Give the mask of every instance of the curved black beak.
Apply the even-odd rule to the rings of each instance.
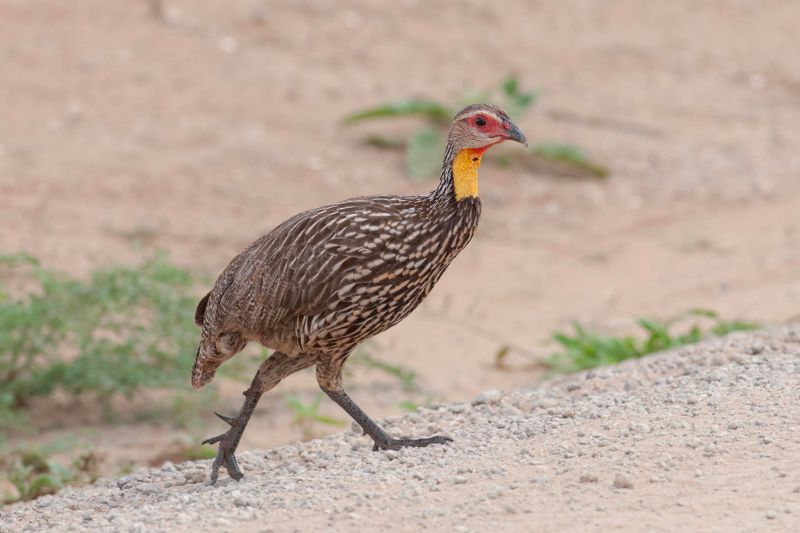
[[[528,147],[527,139],[524,133],[514,123],[510,121],[504,121],[503,125],[506,130],[507,138],[522,144],[526,147]]]

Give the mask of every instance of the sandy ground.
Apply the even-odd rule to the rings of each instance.
[[[225,477],[212,487],[205,481],[210,462],[171,464],[75,490],[0,509],[0,531],[421,531],[609,531],[797,531],[800,526],[800,474],[800,435],[797,424],[800,414],[800,325],[763,332],[739,334],[612,367],[552,380],[514,392],[486,391],[470,402],[438,406],[386,422],[391,433],[421,435],[440,431],[456,439],[448,446],[372,453],[367,438],[353,432],[269,450],[239,453],[246,478],[238,483]]]
[[[161,19],[152,15],[149,2],[74,2],[7,0],[0,7],[0,248],[29,251],[52,267],[81,275],[100,265],[134,262],[156,249],[168,250],[172,259],[210,281],[244,245],[297,211],[359,194],[424,192],[435,185],[404,178],[402,156],[373,150],[359,142],[367,132],[405,134],[416,125],[411,121],[343,129],[340,117],[366,105],[414,96],[454,100],[468,90],[491,88],[510,73],[543,92],[539,105],[520,122],[530,140],[574,141],[614,172],[606,181],[568,179],[534,167],[485,165],[480,176],[484,213],[478,235],[419,310],[368,347],[378,357],[415,368],[429,394],[440,400],[465,400],[488,388],[511,389],[531,382],[541,372],[534,363],[550,350],[542,342],[572,319],[624,330],[638,314],[669,316],[692,307],[714,308],[723,315],[778,323],[800,312],[800,154],[800,79],[794,54],[800,5],[792,0],[606,1],[394,2],[391,11],[367,1],[249,1],[227,4],[206,0],[166,0]],[[57,429],[58,415],[32,435],[14,435],[11,443],[77,436],[109,459],[109,471],[157,457],[177,438],[198,438],[152,422],[102,426],[96,409],[79,409],[78,426]],[[245,448],[268,448],[301,438],[279,394],[315,394],[314,377],[300,374],[264,401],[243,442]],[[348,379],[353,394],[368,412],[381,416],[397,414],[405,393],[383,375],[356,368]],[[219,410],[238,408],[241,384],[225,385]],[[512,345],[507,370],[493,368],[492,357],[502,345]],[[205,430],[212,434],[218,423],[209,419]],[[326,403],[325,414],[343,416]]]

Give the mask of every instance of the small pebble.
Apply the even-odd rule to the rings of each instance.
[[[626,475],[617,473],[612,485],[613,488],[622,489],[629,489],[633,488],[633,483]]]
[[[483,392],[478,395],[472,403],[474,405],[480,405],[484,404],[493,405],[499,403],[502,398],[502,392],[496,389],[492,389]]]
[[[206,480],[206,472],[202,470],[196,469],[183,473],[184,477],[188,483],[200,483]]]
[[[759,341],[755,341],[750,345],[749,349],[749,353],[752,355],[757,355],[763,352],[765,348],[765,346],[763,342]]]

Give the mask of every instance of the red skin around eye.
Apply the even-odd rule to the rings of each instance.
[[[477,117],[472,117],[470,120],[472,126],[483,133],[492,136],[506,136],[506,132],[510,129],[510,124],[505,123],[505,121],[501,123],[491,117],[483,117],[486,122],[485,126],[479,126],[476,122]]]

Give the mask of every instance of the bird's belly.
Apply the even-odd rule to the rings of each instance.
[[[273,350],[282,352],[290,356],[297,356],[305,353],[305,350],[294,329],[284,328],[274,328],[265,336],[257,339],[262,345]]]
[[[310,319],[305,326],[306,332],[304,346],[309,351],[326,351],[338,348],[351,347],[395,325],[411,313],[424,299],[438,280],[445,268],[441,268],[427,276],[421,277],[408,282],[363,284],[349,296],[338,301],[336,305]]]

